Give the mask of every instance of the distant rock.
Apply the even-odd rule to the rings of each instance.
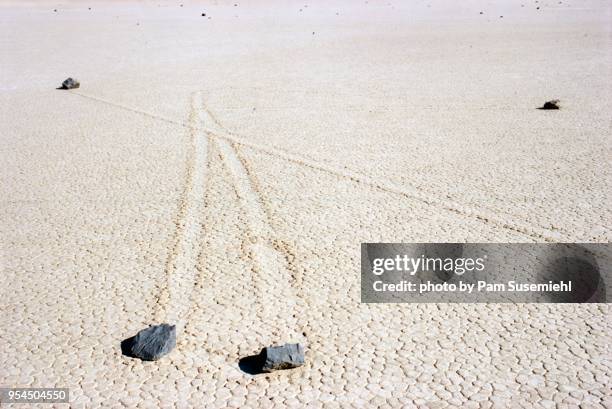
[[[289,369],[298,367],[304,365],[304,350],[302,345],[298,343],[294,344],[286,344],[282,346],[273,346],[264,348],[261,353],[261,358],[263,362],[262,371],[265,372],[271,372],[277,370]]]
[[[556,110],[560,109],[560,104],[559,106],[560,101],[558,100],[552,100],[545,102],[543,106],[540,108],[538,109],[547,110]]]
[[[70,89],[79,88],[80,86],[80,84],[78,80],[71,78],[67,78],[67,79],[63,81],[60,88],[58,89],[63,89],[67,90]]]
[[[174,349],[176,345],[176,325],[162,324],[149,327],[140,331],[134,338],[131,347],[131,351],[134,356],[143,360],[152,361],[157,360]]]

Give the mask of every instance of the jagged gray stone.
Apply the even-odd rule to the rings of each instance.
[[[79,81],[70,77],[63,81],[63,82],[60,88],[63,89],[71,89],[78,88],[81,86],[80,85]]]
[[[548,110],[556,110],[560,109],[560,101],[558,100],[552,100],[544,103],[544,105],[539,109]]]
[[[261,357],[264,362],[262,369],[263,372],[271,372],[277,370],[295,368],[304,365],[304,350],[301,344],[297,343],[295,344],[286,344],[282,346],[273,346],[264,348],[261,353],[262,357]]]
[[[134,338],[131,348],[133,355],[144,360],[156,360],[167,354],[176,347],[176,325],[162,324],[149,327],[140,331]]]

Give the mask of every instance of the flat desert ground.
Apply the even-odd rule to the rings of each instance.
[[[1,86],[0,91],[2,284],[0,288],[0,386],[69,387],[72,407],[202,407],[611,408],[612,326],[609,304],[360,304],[360,242],[608,242],[612,237],[612,149],[610,111],[612,104],[612,5],[607,0],[429,1],[274,2],[270,1],[135,2],[129,1],[0,2]],[[157,362],[145,362],[122,355],[121,342],[149,325],[164,322],[178,325],[177,349]],[[306,344],[306,363],[302,368],[265,375],[244,373],[238,361],[266,346],[292,341]],[[67,92],[54,89],[69,75],[81,81],[81,88]],[[535,109],[548,99],[561,99],[561,111]]]

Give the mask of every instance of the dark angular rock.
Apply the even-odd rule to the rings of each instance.
[[[60,88],[61,89],[70,89],[79,88],[80,86],[80,84],[78,80],[71,78],[66,78],[68,79],[64,80]]]
[[[153,326],[142,330],[134,337],[131,348],[131,351],[133,355],[144,360],[156,360],[169,353],[176,345],[176,325],[162,324]]]
[[[261,358],[264,363],[261,370],[264,372],[271,372],[277,370],[295,368],[304,365],[304,350],[301,344],[297,343],[295,344],[286,344],[282,346],[273,346],[264,348],[261,353]]]
[[[558,100],[552,100],[544,103],[544,105],[539,109],[546,110],[556,110],[560,109],[560,104],[559,106],[560,101]]]

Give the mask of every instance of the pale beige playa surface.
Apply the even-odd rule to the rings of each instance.
[[[360,304],[360,242],[475,242],[609,241],[612,237],[610,108],[612,104],[611,4],[607,1],[472,1],[238,2],[153,2],[3,2],[0,8],[1,78],[0,90],[2,280],[0,288],[0,386],[70,387],[72,407],[316,407],[611,408],[612,324],[609,305],[372,305]],[[154,364],[122,356],[120,342],[148,325],[162,322],[178,323],[178,348]],[[238,361],[267,345],[299,340],[307,346],[304,368],[254,377],[240,370]],[[69,75],[81,80],[80,90],[54,90]],[[562,111],[541,111],[534,108],[553,98],[562,99]]]

